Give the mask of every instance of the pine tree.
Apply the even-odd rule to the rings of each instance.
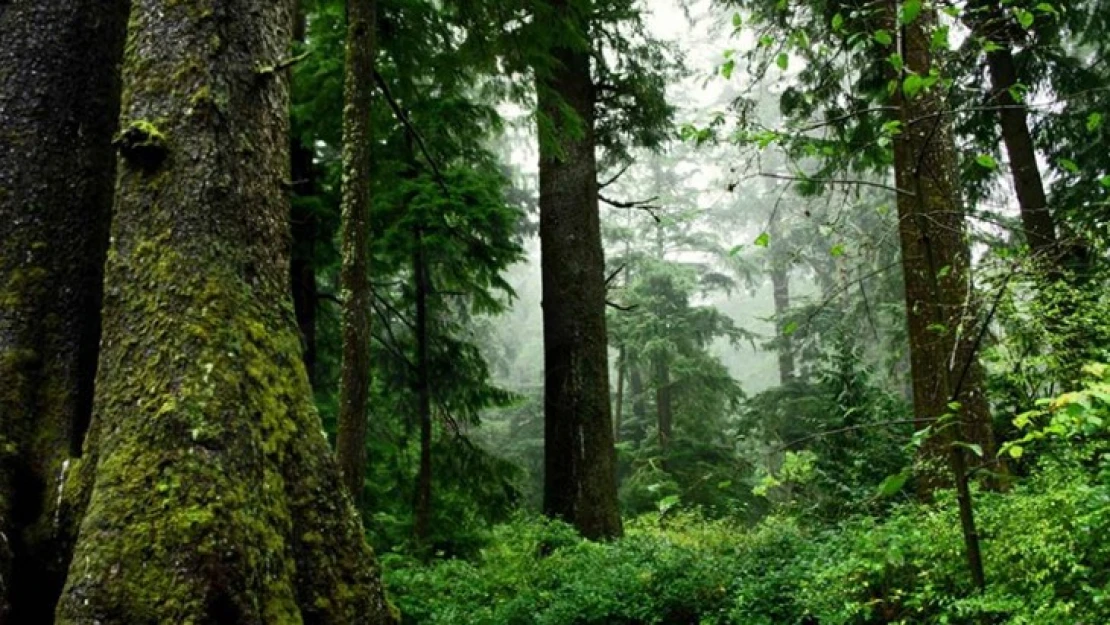
[[[126,2],[44,0],[6,3],[0,11],[0,125],[0,577],[0,623],[49,624],[62,586],[74,532],[74,519],[58,497],[83,438],[90,416],[100,328],[101,273],[108,242],[115,165],[110,141],[115,130],[119,104],[118,63],[123,48]]]
[[[104,324],[92,423],[80,464],[71,470],[71,487],[88,502],[57,616],[57,623],[219,622],[224,623],[390,623],[375,562],[323,436],[312,401],[288,288],[288,206],[284,186],[289,165],[287,52],[292,22],[292,1],[237,0],[204,7],[139,0],[132,5],[123,71],[122,131],[117,138],[120,156],[112,239],[105,274]]]

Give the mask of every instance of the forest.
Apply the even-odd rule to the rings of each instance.
[[[0,0],[0,546],[0,625],[964,625],[1096,625],[1110,622],[1110,86],[1110,0]]]

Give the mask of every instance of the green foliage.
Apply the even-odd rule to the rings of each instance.
[[[1110,491],[1105,480],[1074,463],[1043,466],[1036,476],[1007,493],[980,494],[979,503],[989,589],[976,595],[967,576],[952,493],[942,493],[935,505],[901,505],[885,518],[859,516],[830,527],[814,526],[776,515],[751,528],[686,512],[644,516],[627,524],[627,537],[613,543],[597,544],[579,540],[570,528],[554,522],[520,518],[495,530],[493,542],[475,562],[448,560],[426,567],[400,558],[385,559],[385,577],[408,623],[435,624],[465,621],[479,625],[684,624],[868,624],[997,623],[1001,624],[1100,623],[1110,619],[1110,551],[1102,537],[1110,530]]]

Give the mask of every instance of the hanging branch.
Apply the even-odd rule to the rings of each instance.
[[[662,208],[651,203],[658,200],[658,196],[653,197],[646,200],[632,201],[628,202],[613,200],[599,193],[597,198],[604,203],[616,208],[625,209],[642,210],[649,213],[656,223],[661,223],[661,219],[656,211]]]
[[[374,70],[374,80],[382,92],[390,108],[409,134],[416,142],[421,152],[431,168],[438,184],[445,195],[449,194],[445,179],[436,161],[431,155],[422,136],[393,96],[381,74]]]

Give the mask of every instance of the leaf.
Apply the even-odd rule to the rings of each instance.
[[[957,441],[952,443],[955,446],[967,449],[973,453],[978,457],[983,457],[983,450],[981,445],[972,443],[968,443],[960,441]]]
[[[783,327],[782,332],[783,336],[790,336],[794,334],[798,329],[799,325],[797,321],[790,321]]]
[[[845,248],[843,244],[836,244],[830,249],[830,253],[834,258],[843,256],[845,253]]]
[[[784,71],[788,68],[789,64],[789,58],[788,54],[784,53],[779,53],[776,59],[776,64],[780,69]]]
[[[1016,17],[1023,29],[1027,30],[1031,28],[1035,20],[1035,16],[1032,12],[1016,7],[1013,10]]]
[[[769,246],[770,240],[770,236],[767,232],[762,233],[755,239],[754,244],[756,246],[765,248]]]
[[[1024,450],[1022,446],[1018,445],[1011,445],[1008,450],[1010,456],[1014,459],[1020,459],[1023,455]]]
[[[1073,161],[1069,159],[1065,158],[1061,158],[1058,162],[1061,167],[1067,171],[1071,173],[1075,174],[1079,173],[1079,168],[1077,164]]]
[[[915,74],[911,74],[904,79],[902,87],[904,93],[907,97],[912,98],[918,94],[925,86],[925,80],[920,76]]]
[[[1110,175],[1104,175],[1099,179],[1099,183],[1105,188],[1110,188]]]
[[[737,245],[729,250],[728,254],[730,257],[734,257],[738,255],[742,250],[745,245]]]
[[[893,42],[892,36],[888,31],[880,29],[876,31],[873,35],[875,41],[882,45],[891,45]]]
[[[1087,130],[1092,133],[1098,130],[1102,126],[1103,120],[1103,115],[1097,112],[1093,112],[1087,117],[1086,126]]]
[[[899,17],[899,21],[901,25],[907,25],[911,24],[917,19],[921,12],[922,8],[922,4],[921,0],[908,0],[903,3]]]
[[[839,32],[843,29],[844,23],[844,18],[842,14],[836,13],[832,19],[832,28],[834,32]]]
[[[731,79],[731,77],[735,68],[735,60],[730,59],[720,67],[720,75],[727,80]]]
[[[737,12],[732,16],[732,22],[734,29],[738,30],[742,28],[743,22],[743,18],[741,14]]]
[[[905,470],[899,473],[887,476],[880,484],[877,490],[878,497],[889,497],[897,493],[904,485],[908,479],[909,475]]]
[[[976,157],[976,163],[980,166],[990,171],[996,171],[998,168],[998,163],[991,155],[983,154]]]
[[[665,513],[679,504],[680,500],[679,495],[670,495],[659,500],[657,505],[658,509],[661,514]]]

